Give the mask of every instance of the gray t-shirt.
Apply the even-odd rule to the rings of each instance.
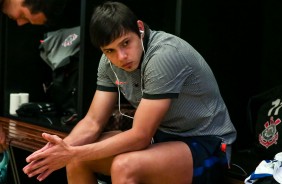
[[[230,144],[234,142],[236,138],[236,131],[230,119],[228,111],[222,98],[215,78],[210,68],[202,56],[189,44],[185,41],[173,35],[160,31],[150,31],[150,35],[146,51],[141,64],[141,68],[131,72],[127,72],[112,65],[112,67],[118,78],[118,80],[111,68],[109,61],[104,54],[102,55],[98,70],[98,76],[97,85],[99,90],[113,91],[113,87],[116,88],[118,83],[120,90],[124,96],[136,109],[141,99],[141,98],[152,99],[172,98],[172,102],[170,107],[159,127],[161,131],[182,136],[198,136],[213,135],[221,137],[225,143]]]

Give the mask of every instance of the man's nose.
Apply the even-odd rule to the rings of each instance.
[[[17,19],[16,21],[18,26],[22,26],[30,22],[27,20],[21,19]]]
[[[120,60],[124,60],[127,56],[127,55],[124,49],[120,49],[118,52],[118,59]]]

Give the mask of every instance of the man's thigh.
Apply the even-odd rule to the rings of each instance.
[[[188,184],[192,182],[193,172],[193,161],[191,152],[187,144],[179,141],[172,141],[168,142],[157,143],[150,145],[147,149],[120,154],[114,157],[107,158],[99,160],[92,161],[88,161],[80,164],[96,173],[102,174],[103,175],[112,176],[113,182],[116,174],[120,178],[122,173],[121,170],[124,172],[125,170],[131,172],[133,176],[131,177],[135,177],[142,183],[160,183],[164,184],[168,183]],[[108,132],[103,134],[98,141],[104,140],[121,132],[118,131],[114,131],[112,132]],[[111,170],[113,163],[123,168],[114,174]]]
[[[193,170],[193,161],[190,149],[185,143],[176,141],[170,141],[172,142],[155,143],[157,144],[150,145],[147,149],[121,154],[115,157],[113,163],[115,168],[115,165],[126,170],[127,177],[133,177],[139,183],[160,183],[165,184],[167,183],[188,184],[192,182]],[[114,168],[111,172],[120,172],[118,173],[112,173],[112,178],[113,182],[116,179],[115,176],[119,177],[125,172]]]

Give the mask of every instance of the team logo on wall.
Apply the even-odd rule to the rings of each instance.
[[[277,144],[278,139],[279,135],[279,132],[277,130],[277,125],[279,125],[281,121],[280,118],[277,118],[275,121],[272,115],[270,118],[270,121],[267,121],[264,125],[265,129],[259,134],[259,140],[260,144],[264,146],[266,148],[268,148],[274,144]]]

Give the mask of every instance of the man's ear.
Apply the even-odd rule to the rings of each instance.
[[[137,25],[139,29],[139,31],[144,33],[144,25],[143,21],[139,20],[137,21]]]
[[[138,19],[137,24],[140,34],[140,38],[143,39],[144,38],[144,34],[145,30],[143,21],[139,20]]]

